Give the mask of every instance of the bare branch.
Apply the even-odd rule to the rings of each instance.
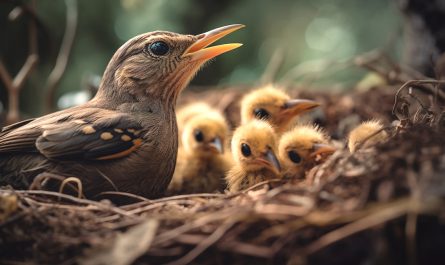
[[[276,50],[275,50],[265,70],[260,79],[260,84],[264,85],[265,84],[271,83],[275,81],[277,73],[283,64],[284,60],[284,51],[280,48]]]
[[[65,33],[62,42],[60,50],[54,68],[49,76],[47,81],[46,100],[46,111],[49,112],[53,111],[55,108],[54,104],[55,102],[55,94],[58,86],[65,71],[68,62],[75,36],[77,25],[78,15],[77,0],[65,0],[66,5],[67,9],[67,17]]]
[[[26,81],[33,70],[38,61],[38,46],[37,39],[36,24],[35,19],[31,18],[29,20],[29,45],[28,56],[25,62],[19,71],[13,79],[3,63],[0,59],[0,76],[4,83],[8,91],[8,111],[6,119],[6,123],[9,124],[17,122],[20,120],[19,102],[19,97],[20,91]],[[16,8],[11,11],[9,15],[10,19],[15,19],[19,17],[23,8]],[[32,1],[30,9],[35,9],[35,1]]]

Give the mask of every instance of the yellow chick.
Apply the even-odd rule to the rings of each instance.
[[[234,133],[231,143],[231,149],[234,161],[234,165],[228,173],[226,179],[228,185],[228,189],[233,192],[245,189],[258,183],[267,180],[281,177],[280,173],[281,169],[280,164],[276,156],[277,141],[275,133],[271,125],[264,121],[254,120],[237,128]]]
[[[204,102],[197,102],[189,104],[188,104],[178,109],[177,112],[176,118],[177,118],[178,129],[179,141],[181,145],[182,141],[181,137],[183,129],[186,123],[192,118],[196,116],[204,113],[213,112],[215,111],[211,106]]]
[[[387,132],[383,129],[384,127],[380,120],[370,120],[361,123],[360,125],[355,128],[349,133],[348,140],[348,147],[350,152],[353,153],[359,148],[368,148],[382,142],[386,141],[389,137]]]
[[[241,124],[245,124],[254,119],[259,119],[268,121],[274,128],[276,132],[280,134],[286,131],[293,123],[297,117],[297,116],[314,108],[321,104],[311,100],[301,99],[291,99],[285,92],[270,85],[256,90],[255,90],[247,94],[241,101]]]
[[[231,158],[224,153],[229,129],[226,120],[219,112],[213,110],[189,118],[183,128],[181,136],[182,140],[182,145],[178,153],[177,163],[174,175],[169,187],[170,193],[193,193],[222,191],[224,188],[224,177],[226,172],[230,169],[231,163]]]
[[[214,111],[214,109],[206,103],[204,102],[195,102],[197,103],[192,103],[184,106],[178,109],[177,113],[177,117],[178,127],[185,124],[189,119],[197,115],[208,112],[209,111]]]
[[[278,148],[280,161],[283,169],[283,176],[286,178],[300,178],[304,177],[305,172],[323,160],[329,155],[337,150],[329,144],[329,138],[327,134],[318,127],[311,125],[299,125],[282,135],[280,139]]]

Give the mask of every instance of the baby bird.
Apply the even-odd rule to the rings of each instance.
[[[348,140],[348,147],[350,152],[352,153],[356,152],[358,148],[368,148],[373,146],[379,143],[386,141],[389,137],[387,132],[383,130],[383,124],[378,120],[370,120],[361,123],[360,125],[355,128],[349,133]]]
[[[318,162],[320,162],[320,155],[322,159],[331,154],[336,150],[333,146],[329,145],[329,137],[319,127],[311,125],[300,125],[283,134],[280,140],[278,149],[280,161],[283,168],[283,176],[286,178],[300,178],[304,177],[304,173],[311,168]]]
[[[274,131],[271,125],[264,121],[254,120],[237,128],[234,133],[231,144],[231,149],[234,161],[234,165],[228,173],[226,179],[228,185],[228,189],[233,192],[245,189],[258,183],[267,180],[281,177],[281,167],[276,155],[277,139]]]
[[[311,100],[301,99],[292,99],[284,92],[270,85],[263,88],[258,89],[251,92],[244,97],[241,102],[241,124],[245,124],[254,119],[259,119],[268,121],[274,128],[277,133],[281,134],[289,129],[297,117],[297,116],[314,108],[321,104]]]
[[[204,102],[195,102],[197,103],[188,104],[178,109],[176,119],[177,117],[178,129],[179,140],[181,144],[182,137],[181,137],[183,129],[188,121],[189,120],[199,114],[216,111],[206,103]]]
[[[225,174],[230,168],[231,162],[230,158],[224,153],[226,145],[226,141],[229,129],[226,121],[222,114],[212,109],[207,104],[208,111],[188,118],[182,129],[182,145],[179,150],[177,163],[174,175],[169,187],[169,192],[174,194],[181,193],[193,193],[222,191],[224,187],[224,178]]]

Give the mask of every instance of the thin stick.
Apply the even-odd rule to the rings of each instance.
[[[50,112],[54,111],[55,107],[55,95],[57,88],[66,69],[66,68],[72,48],[75,37],[76,30],[77,26],[78,15],[77,0],[65,0],[66,8],[67,12],[66,21],[66,27],[60,50],[54,67],[47,80],[46,97],[46,111]]]
[[[340,240],[362,231],[402,216],[408,213],[415,212],[425,212],[432,209],[423,208],[425,209],[420,208],[413,200],[407,199],[402,199],[404,200],[395,203],[387,207],[356,221],[335,230],[324,235],[305,248],[305,253],[309,255],[314,253]],[[428,207],[433,208],[439,206],[433,203],[432,202]]]
[[[170,262],[164,265],[181,265],[188,264],[212,245],[216,243],[236,222],[237,221],[232,221],[224,224],[220,226],[209,236],[205,239],[200,242],[196,247],[184,256],[176,261]]]
[[[132,218],[136,218],[137,217],[128,213],[128,212],[116,207],[106,204],[86,199],[82,199],[78,198],[68,195],[55,192],[39,190],[16,190],[15,192],[19,194],[41,195],[53,196],[54,197],[59,197],[76,203],[89,205],[93,205],[99,208],[100,209],[105,209],[113,211],[115,213],[128,217]]]
[[[395,103],[394,103],[392,112],[395,116],[396,115],[396,111],[398,104],[397,104],[399,100],[400,94],[403,90],[412,86],[427,84],[436,85],[444,85],[445,81],[435,80],[410,80],[403,84],[397,91],[395,95]],[[437,91],[433,89],[431,89],[427,87],[422,87],[423,90],[426,90],[433,95],[437,93],[437,96],[443,100],[445,100],[445,93],[442,91]]]
[[[29,35],[28,56],[25,62],[22,67],[13,79],[11,75],[7,70],[3,62],[0,58],[0,77],[3,81],[8,92],[8,111],[6,119],[6,124],[11,124],[20,121],[19,97],[20,91],[31,73],[35,67],[38,61],[37,49],[37,41],[36,22],[34,18],[30,18],[29,25]],[[31,5],[31,9],[35,10],[35,1],[33,0]],[[15,8],[12,12],[16,12]]]
[[[405,227],[406,241],[406,249],[408,264],[413,265],[417,264],[416,241],[416,236],[417,218],[417,214],[415,213],[409,213],[407,216]]]
[[[274,52],[265,70],[260,79],[260,84],[262,85],[274,82],[276,78],[277,73],[283,64],[284,60],[284,53],[282,48],[277,48]]]
[[[77,189],[78,193],[77,198],[81,198],[84,197],[83,194],[83,188],[82,183],[80,179],[75,177],[68,177],[63,180],[59,188],[59,193],[63,193],[64,189],[66,185],[66,184],[74,182],[76,185],[77,183]]]
[[[95,198],[97,198],[101,196],[112,195],[116,195],[131,198],[139,200],[145,202],[151,202],[150,200],[144,197],[135,194],[124,192],[112,191],[108,191],[106,192],[102,192],[96,195]]]

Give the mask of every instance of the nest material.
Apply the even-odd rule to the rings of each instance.
[[[360,119],[381,118],[388,122],[392,119],[392,108],[399,122],[388,129],[392,136],[388,142],[351,154],[345,149],[337,152],[323,164],[312,169],[304,181],[296,182],[272,181],[259,184],[245,191],[233,194],[196,194],[168,197],[155,200],[142,200],[138,203],[117,207],[105,200],[98,202],[81,199],[58,193],[38,190],[22,191],[4,189],[0,191],[0,262],[12,264],[24,263],[53,264],[188,264],[250,264],[254,262],[266,264],[355,264],[371,263],[400,264],[406,263],[441,264],[445,261],[443,247],[445,243],[445,176],[445,140],[443,136],[441,98],[430,100],[438,89],[438,84],[413,83],[408,92],[402,86],[393,105],[394,92],[388,93],[388,89],[377,89],[353,94],[341,94],[311,93],[311,97],[328,102],[325,115],[319,119],[331,134],[343,135],[337,124],[350,124],[350,109],[355,110]],[[224,107],[229,112],[236,103]]]

